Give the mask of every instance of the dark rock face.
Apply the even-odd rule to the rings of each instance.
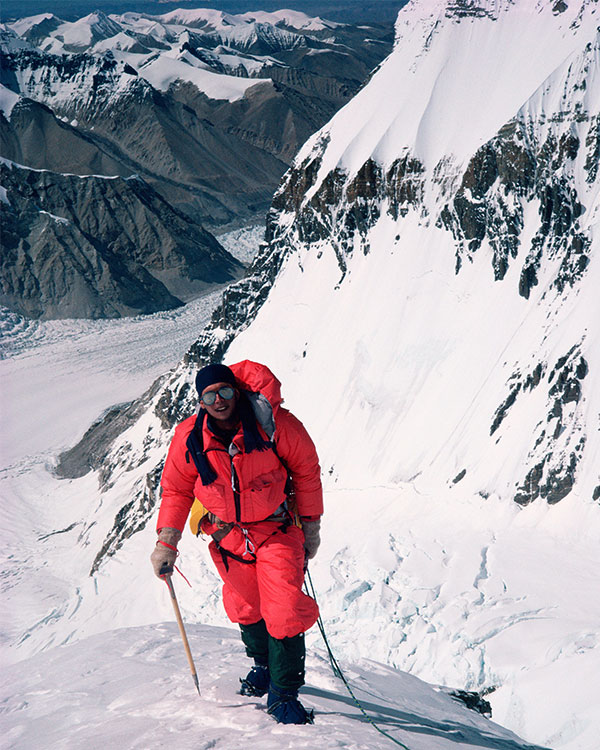
[[[490,702],[484,697],[495,691],[495,688],[488,689],[481,692],[471,691],[467,691],[460,689],[452,689],[444,688],[443,690],[455,700],[458,702],[463,703],[466,707],[479,713],[487,718],[492,718],[492,708]]]
[[[357,242],[366,255],[370,249],[367,236],[370,229],[381,216],[383,206],[394,219],[406,214],[409,208],[419,209],[423,191],[424,169],[419,160],[407,154],[395,161],[386,173],[373,159],[368,159],[350,182],[342,170],[336,169],[327,174],[309,201],[304,201],[303,197],[315,182],[321,161],[319,152],[326,144],[326,140],[305,161],[289,170],[273,200],[271,212],[268,217],[266,239],[270,242],[280,242],[291,244],[289,238],[284,239],[281,229],[276,222],[277,214],[291,212],[295,214],[294,230],[301,243],[311,243],[326,239],[331,242],[344,279],[347,268],[346,258],[353,252]]]
[[[528,458],[533,465],[516,488],[514,499],[519,505],[527,505],[540,496],[550,504],[555,504],[568,495],[574,484],[578,465],[582,457],[586,442],[583,420],[578,419],[578,407],[583,395],[583,382],[588,373],[588,363],[581,355],[580,346],[576,346],[557,361],[549,372],[545,363],[539,363],[529,374],[515,373],[509,381],[510,393],[495,413],[489,435],[495,434],[520,396],[537,388],[543,388],[547,395],[547,417],[545,423],[540,423],[532,437],[534,443]]]
[[[14,107],[8,122],[0,112],[0,150],[3,157],[18,164],[25,164],[34,169],[46,169],[54,172],[76,174],[116,175],[125,177],[131,175],[131,167],[108,152],[101,145],[73,126],[58,119],[49,107],[29,99],[22,99]]]
[[[127,404],[116,405],[105,412],[86,432],[78,444],[60,455],[55,472],[59,478],[77,478],[83,476],[90,471],[100,469],[105,465],[111,442],[139,418],[147,401],[143,399]]]
[[[241,273],[241,267],[200,224],[169,206],[148,184],[137,178],[80,177],[22,168],[4,162],[1,166],[2,184],[6,190],[7,202],[1,202],[3,256],[0,263],[0,303],[21,314],[36,318],[92,317],[117,317],[174,308],[182,304],[182,300],[213,285],[226,283]]]
[[[494,17],[492,12],[488,9],[484,7],[474,0],[457,0],[454,2],[447,5],[445,12],[447,17],[454,18],[458,20],[465,18],[473,18]]]
[[[538,274],[544,253],[551,258],[562,256],[562,262],[553,284],[561,292],[579,279],[589,264],[588,250],[591,240],[581,229],[578,221],[584,210],[565,164],[575,159],[580,143],[567,134],[558,139],[551,134],[543,144],[535,145],[527,134],[524,122],[515,121],[504,127],[497,137],[479,149],[471,161],[463,177],[461,186],[451,204],[445,206],[440,215],[441,224],[453,233],[457,243],[456,268],[458,272],[466,260],[470,260],[485,240],[493,250],[494,278],[503,280],[511,262],[518,256],[521,242],[520,237],[523,226],[523,200],[539,202],[540,227],[532,240],[520,274],[519,294],[527,299],[538,282]],[[596,145],[590,142],[588,149],[588,160]]]

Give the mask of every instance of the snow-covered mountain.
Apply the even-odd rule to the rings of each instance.
[[[398,15],[396,48],[357,96],[305,144],[274,197],[264,244],[246,278],[228,288],[210,323],[179,366],[164,376],[138,401],[111,411],[57,464],[58,476],[45,485],[44,506],[31,531],[20,521],[18,537],[26,540],[5,596],[28,604],[4,631],[16,659],[120,625],[140,625],[170,617],[154,581],[139,580],[153,541],[159,476],[174,423],[194,410],[193,379],[196,368],[211,359],[265,361],[282,381],[286,404],[305,422],[319,449],[327,491],[323,543],[312,572],[334,650],[346,658],[371,657],[438,684],[489,692],[494,719],[529,741],[561,750],[595,750],[599,731],[600,650],[598,581],[600,517],[599,177],[600,143],[598,4],[591,1],[433,0],[409,3]],[[217,580],[202,542],[186,534],[181,544],[183,568],[194,584],[182,604],[187,621],[223,625]],[[43,483],[39,474],[14,495],[29,510]],[[41,543],[52,569],[35,555]]]
[[[352,97],[391,48],[391,27],[335,24],[294,11],[235,15],[201,8],[153,15],[130,12],[108,16],[99,10],[75,21],[65,22],[51,14],[41,14],[0,26],[2,83],[8,91],[50,108],[55,116],[75,128],[88,146],[87,158],[80,157],[68,171],[80,174],[98,174],[98,164],[108,156],[119,167],[105,175],[138,173],[174,205],[213,227],[263,216],[279,180],[304,141]],[[52,168],[38,154],[36,164],[19,160],[16,151],[31,133],[18,116],[21,108],[10,102],[2,122],[10,137],[3,140],[2,157],[37,168]],[[39,127],[35,131],[42,155],[52,149],[67,153],[69,145],[52,140],[52,134]]]

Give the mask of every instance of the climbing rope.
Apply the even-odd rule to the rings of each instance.
[[[348,681],[340,667],[332,651],[326,635],[322,619],[320,615],[316,621],[327,651],[334,676],[341,679],[354,702],[363,715],[372,726],[381,734],[405,750],[410,750],[407,746],[382,729],[369,715],[364,707],[354,693]],[[307,568],[306,572],[305,585],[306,593],[316,601],[316,594],[310,574]]]

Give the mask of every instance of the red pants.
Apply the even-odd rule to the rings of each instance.
[[[246,540],[240,527],[234,527],[221,542],[221,547],[239,556],[249,557],[248,548],[256,555],[256,562],[248,564],[222,554],[213,540],[208,547],[223,582],[223,603],[229,619],[235,623],[249,625],[264,619],[269,634],[277,639],[295,636],[309,629],[318,619],[318,607],[315,601],[302,591],[304,576],[304,538],[302,530],[295,526],[290,526],[282,532],[273,521],[251,524]]]

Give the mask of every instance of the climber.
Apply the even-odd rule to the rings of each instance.
[[[151,559],[156,576],[171,575],[178,552],[177,546],[194,501],[202,510],[197,532],[211,535],[209,551],[223,582],[223,603],[230,621],[239,624],[246,653],[255,663],[241,683],[241,695],[266,696],[268,712],[280,723],[312,723],[312,715],[298,700],[298,689],[305,683],[305,632],[318,620],[318,604],[302,591],[305,565],[315,555],[320,543],[320,519],[323,509],[319,462],[314,444],[300,421],[281,405],[280,383],[266,366],[246,360],[230,366],[212,364],[200,369],[195,380],[200,401],[198,413],[178,424],[169,449],[161,481],[162,498],[157,525],[158,539]]]

